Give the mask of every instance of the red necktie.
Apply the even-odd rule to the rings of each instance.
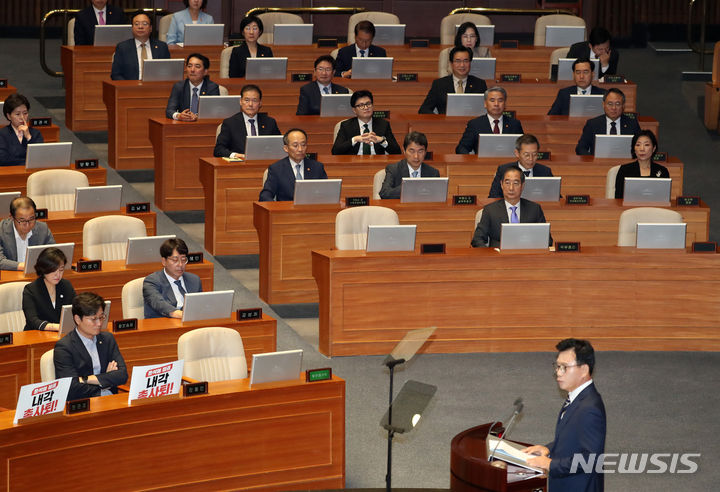
[[[495,119],[496,120],[493,120],[494,125],[493,129],[493,133],[496,134],[500,134],[499,124],[499,120]]]

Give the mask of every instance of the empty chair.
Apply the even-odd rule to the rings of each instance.
[[[444,45],[453,45],[456,32],[456,27],[466,22],[472,22],[476,25],[492,25],[492,23],[488,17],[480,14],[468,13],[460,13],[446,16],[442,19],[440,29],[440,43]]]
[[[54,349],[50,349],[52,350],[47,351],[41,356],[40,363],[41,382],[47,382],[55,380]]]
[[[361,206],[342,210],[336,215],[335,238],[335,244],[337,249],[342,250],[360,250],[366,248],[367,238],[368,225],[398,225],[399,221],[397,213],[393,210],[389,208],[377,206]]]
[[[347,44],[350,45],[355,42],[355,36],[354,29],[356,24],[361,21],[367,20],[375,24],[400,24],[399,17],[394,14],[384,12],[372,11],[367,12],[362,12],[351,15],[348,21],[348,29]]]
[[[224,48],[221,52],[220,59],[219,78],[229,78],[229,65],[232,52],[234,46]]]
[[[142,292],[144,277],[128,281],[123,287],[121,295],[122,307],[122,315],[124,319],[130,319],[134,318],[139,320],[144,318],[144,303],[143,292]]]
[[[99,259],[104,261],[121,260],[126,259],[127,247],[127,238],[132,237],[143,237],[147,236],[145,224],[140,218],[120,215],[110,215],[94,218],[86,222],[83,228],[83,257],[91,259]]]
[[[379,194],[386,175],[385,169],[381,169],[380,171],[376,172],[373,178],[373,199],[380,200],[381,198]]]
[[[605,198],[611,199],[615,199],[615,183],[617,175],[620,165],[617,165],[610,168],[607,173],[606,181]]]
[[[167,42],[167,34],[171,25],[172,21],[172,14],[168,15],[165,15],[160,18],[157,25],[158,33],[158,38],[160,41]]]
[[[636,235],[637,223],[679,223],[683,222],[682,215],[675,211],[668,209],[652,207],[639,207],[626,210],[620,215],[618,230],[618,246],[635,246],[636,242]]]
[[[75,44],[75,37],[74,33],[75,23],[76,21],[74,17],[68,21],[67,28],[67,46],[74,46]]]
[[[192,330],[182,335],[178,340],[178,359],[184,360],[183,376],[197,380],[212,382],[236,379],[242,379],[247,377],[247,364],[242,339],[239,333],[233,329],[222,327],[209,327]]]
[[[262,22],[264,28],[262,34],[258,39],[258,43],[265,45],[274,43],[274,26],[277,24],[303,24],[304,22],[301,16],[292,13],[284,12],[265,12],[267,13],[258,14],[257,16]]]
[[[545,36],[546,26],[586,26],[585,20],[580,17],[563,14],[552,14],[539,17],[536,21],[534,35],[534,46],[545,46]]]
[[[0,284],[0,332],[18,332],[23,331],[26,323],[25,315],[22,309],[23,288],[30,282],[8,282],[10,283]]]
[[[67,169],[49,169],[35,172],[28,177],[27,182],[27,195],[34,200],[38,209],[46,208],[51,212],[55,211],[74,210],[75,202],[75,189],[78,187],[88,187],[88,177],[83,173],[78,171]]]

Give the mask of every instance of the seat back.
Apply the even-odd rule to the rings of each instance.
[[[445,48],[440,51],[438,59],[438,77],[444,77],[450,74],[451,72],[449,57],[449,53],[452,48]]]
[[[333,130],[333,141],[334,143],[337,138],[337,135],[339,131],[341,125],[344,121],[348,121],[346,120],[341,120],[336,123]]]
[[[35,172],[30,175],[27,180],[27,193],[29,197],[33,199],[38,208],[47,208],[49,212],[68,210],[74,210],[75,202],[75,189],[78,187],[88,187],[88,178],[83,172],[67,169],[49,169]]]
[[[263,173],[262,182],[263,188],[267,180],[269,169],[266,168]]]
[[[639,207],[626,210],[620,216],[618,228],[618,246],[635,246],[636,242],[636,227],[638,222],[659,223],[681,223],[683,219],[681,214],[675,211],[668,209],[652,207]]]
[[[86,222],[83,228],[83,258],[98,259],[105,261],[125,260],[127,251],[127,238],[132,237],[143,237],[147,236],[145,224],[140,218],[120,215],[110,215],[93,218]]]
[[[222,122],[220,125],[219,123],[216,129],[216,140],[219,135],[221,131],[222,127]]]
[[[304,22],[301,16],[292,13],[284,12],[265,12],[256,16],[263,22],[263,34],[258,39],[259,44],[273,44],[274,40],[274,26],[277,24],[303,24]]]
[[[349,45],[355,42],[354,28],[357,23],[364,20],[368,20],[374,24],[400,24],[399,17],[395,14],[377,11],[369,11],[367,12],[361,12],[351,15],[348,21],[348,29],[347,44]]]
[[[615,197],[615,183],[617,175],[620,165],[617,165],[610,168],[607,173],[606,181],[605,194],[605,198],[614,199]]]
[[[47,351],[41,356],[40,363],[41,382],[47,382],[55,380],[54,349],[50,349],[52,350]]]
[[[335,48],[330,52],[330,56],[331,56],[335,59],[337,59],[337,55],[339,51],[339,48]]]
[[[178,340],[178,359],[184,360],[183,376],[198,380],[211,382],[235,379],[242,379],[247,377],[247,364],[242,339],[239,333],[233,329],[222,327],[209,327],[192,330],[182,335]]]
[[[398,225],[399,221],[397,213],[393,210],[385,207],[375,206],[361,206],[342,210],[336,215],[335,238],[336,248],[340,250],[360,250],[366,248],[368,225]]]
[[[466,22],[472,22],[476,25],[492,25],[492,23],[488,17],[484,15],[471,13],[460,13],[446,16],[442,19],[440,29],[440,44],[447,45],[453,45],[457,26]]]
[[[8,282],[10,283],[0,284],[0,332],[18,332],[23,331],[26,323],[24,312],[22,306],[23,289],[30,282]]]
[[[229,95],[229,91],[228,90],[225,86],[221,85],[219,85],[219,93],[221,96],[225,96]]]
[[[481,220],[483,211],[483,209],[481,209],[477,211],[475,217],[475,227],[477,227],[477,226]]]
[[[121,295],[122,309],[122,315],[124,319],[129,319],[133,318],[140,319],[144,319],[144,309],[143,286],[144,277],[140,278],[134,279],[124,284]]]
[[[224,48],[221,52],[220,58],[220,62],[219,77],[222,78],[229,78],[229,66],[232,50],[235,48],[232,46]]]
[[[75,46],[74,29],[75,23],[76,21],[74,17],[68,21],[67,28],[67,46]]]
[[[549,79],[552,75],[552,65],[558,65],[560,58],[566,58],[569,51],[569,47],[562,47],[556,49],[552,51],[550,58],[549,74],[548,75]]]
[[[534,46],[545,46],[545,34],[546,26],[587,26],[583,18],[577,16],[562,14],[552,14],[539,17],[536,21],[534,35]]]
[[[172,22],[172,14],[160,17],[158,23],[157,27],[158,33],[158,38],[160,41],[167,42],[167,34],[169,30],[170,26]]]
[[[379,194],[386,176],[386,172],[384,168],[374,174],[373,181],[373,199],[377,200],[381,199]]]

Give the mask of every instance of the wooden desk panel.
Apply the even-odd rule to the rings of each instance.
[[[10,95],[17,92],[17,88],[9,84],[6,87],[0,88],[0,100],[3,101]]]
[[[14,410],[0,413],[0,479],[5,490],[29,490],[53,485],[59,488],[97,489],[98,473],[84,473],[81,468],[101,456],[120,456],[127,473],[113,474],[113,488],[120,490],[158,489],[226,490],[253,489],[272,491],[294,489],[342,489],[345,485],[345,381],[335,377],[329,381],[310,383],[298,380],[249,388],[249,379],[210,383],[209,394],[183,398],[179,396],[128,406],[126,393],[91,399],[91,411],[71,416],[54,416],[20,425],[13,425]],[[177,465],[192,463],[192,468],[184,467]]]
[[[58,126],[54,124],[50,125],[51,126],[47,126],[33,127],[36,129],[42,134],[45,143],[60,142],[59,136],[60,130]]]
[[[18,191],[25,196],[27,192],[26,182],[29,175],[41,169],[26,170],[25,165],[17,165],[15,166],[0,166],[0,192],[11,192]],[[106,185],[106,178],[107,172],[105,168],[100,167],[93,169],[80,169],[79,171],[87,175],[90,186],[97,186]],[[77,170],[73,163],[68,169]]]
[[[720,256],[614,247],[587,247],[580,253],[501,253],[489,248],[452,250],[442,255],[367,253],[359,251],[312,251],[313,271],[320,293],[320,351],[327,356],[385,354],[411,329],[436,325],[438,329],[421,351],[436,353],[476,352],[551,351],[557,340],[570,337],[591,339],[597,350],[720,350],[720,334],[716,324],[720,311],[716,298],[720,293]],[[403,292],[412,298],[412,309],[402,307]],[[524,294],[509,303],[507,294],[519,290]]]

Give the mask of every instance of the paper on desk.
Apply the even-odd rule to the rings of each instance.
[[[495,437],[489,436],[487,440],[488,450],[488,455],[492,454],[494,449],[494,458],[523,467],[524,468],[541,473],[545,472],[540,468],[529,465],[527,460],[535,456],[521,451],[516,444],[506,441],[502,441]]]

